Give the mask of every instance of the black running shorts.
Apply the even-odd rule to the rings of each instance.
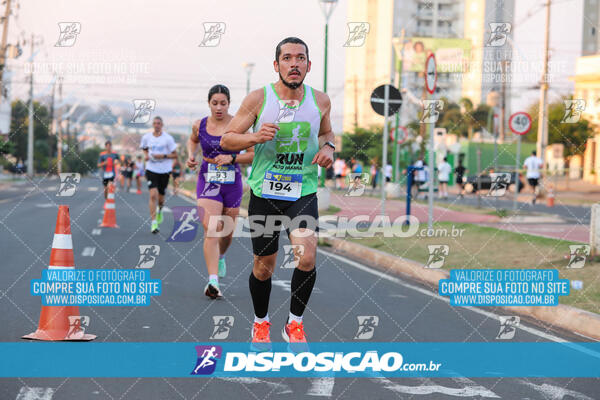
[[[309,194],[301,197],[295,201],[291,201],[271,199],[267,199],[255,196],[251,190],[251,194],[248,211],[249,225],[251,232],[252,245],[254,254],[260,256],[266,256],[274,254],[278,251],[278,243],[280,231],[283,221],[288,235],[295,229],[304,228],[318,232],[318,206],[316,193]],[[276,218],[279,216],[288,218]]]
[[[145,175],[148,182],[148,189],[157,188],[160,195],[164,195],[169,182],[170,173],[166,173],[162,174],[153,172],[149,170],[146,170]]]

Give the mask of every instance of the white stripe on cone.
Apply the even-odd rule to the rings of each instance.
[[[107,199],[114,199],[115,197],[113,193],[109,193],[107,196]]]
[[[115,204],[113,203],[108,203],[105,205],[105,209],[115,209]]]
[[[53,242],[52,244],[52,248],[57,249],[73,249],[72,238],[71,234],[54,234]]]
[[[73,269],[76,267],[72,266],[54,266],[50,265],[49,267],[48,265],[48,269]]]

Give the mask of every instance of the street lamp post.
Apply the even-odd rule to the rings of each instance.
[[[324,76],[323,91],[327,94],[327,80],[328,58],[328,25],[329,19],[334,9],[337,4],[337,0],[318,0],[322,11],[325,18],[325,26],[324,49]],[[321,174],[319,185],[321,187],[325,187],[326,171],[323,170]]]
[[[245,70],[247,75],[246,88],[246,95],[248,95],[250,91],[250,80],[252,71],[255,65],[254,63],[252,63],[246,62],[242,64]]]

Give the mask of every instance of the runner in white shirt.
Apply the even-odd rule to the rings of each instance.
[[[444,157],[443,161],[438,167],[438,174],[439,188],[438,192],[439,198],[448,198],[447,185],[449,180],[449,176],[451,171],[451,166],[447,161],[447,157]]]
[[[539,184],[539,180],[541,177],[540,169],[543,165],[542,160],[536,155],[536,151],[532,151],[532,155],[525,159],[523,167],[527,170],[526,176],[529,184],[532,188],[533,194],[532,204],[535,204],[537,197],[537,188]]]
[[[159,231],[158,225],[163,222],[163,215],[162,210],[164,203],[165,190],[168,185],[170,175],[173,163],[173,159],[177,159],[176,148],[176,144],[172,136],[162,130],[163,126],[162,118],[157,116],[153,120],[153,132],[145,134],[142,138],[141,143],[141,147],[144,151],[146,164],[146,177],[150,194],[149,205],[151,220],[151,232],[155,234]]]

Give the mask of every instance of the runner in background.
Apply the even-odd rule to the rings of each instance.
[[[98,166],[101,170],[104,188],[104,195],[105,199],[107,198],[108,190],[107,186],[109,182],[114,182],[115,178],[116,167],[117,167],[116,163],[118,159],[118,155],[112,151],[112,144],[110,140],[105,142],[105,151],[100,153],[98,162]]]
[[[459,156],[458,163],[457,167],[454,169],[455,175],[455,181],[458,186],[459,190],[459,192],[458,197],[460,198],[464,197],[464,175],[467,171],[465,167],[463,165],[463,160],[462,156]]]
[[[141,188],[141,179],[144,175],[145,174],[144,167],[144,163],[143,159],[141,155],[138,155],[135,162],[135,167],[134,171],[135,175],[137,189],[136,194],[140,194],[142,193]]]
[[[200,164],[195,155],[200,149],[203,155],[198,177],[196,194],[199,214],[202,219],[205,234],[203,246],[206,265],[209,276],[208,282],[204,289],[205,295],[213,300],[223,296],[219,286],[219,277],[225,277],[226,271],[225,254],[232,241],[233,231],[227,236],[219,235],[209,229],[210,218],[225,216],[229,217],[233,223],[238,216],[243,192],[243,186],[240,167],[238,163],[251,163],[254,155],[252,147],[242,154],[235,151],[225,151],[220,144],[221,138],[226,132],[226,127],[233,117],[228,112],[230,101],[229,89],[223,85],[215,85],[209,90],[208,99],[211,115],[195,122],[187,146],[188,153],[187,166],[194,169]],[[219,227],[215,227],[218,233],[223,223]]]
[[[526,177],[531,188],[533,193],[532,204],[535,204],[537,199],[538,191],[539,180],[541,177],[540,169],[542,168],[543,164],[542,160],[536,155],[536,151],[532,151],[531,155],[525,159],[523,167],[526,169]]]
[[[119,158],[118,165],[119,163],[118,172],[118,180],[120,188],[120,189],[124,189],[126,176],[127,162],[126,155],[122,154]]]
[[[162,118],[157,116],[153,120],[153,132],[147,133],[142,137],[141,146],[145,154],[146,168],[145,175],[148,183],[149,193],[149,208],[151,220],[151,231],[154,235],[159,232],[159,226],[163,220],[163,209],[165,193],[169,180],[172,168],[173,160],[177,158],[176,148],[176,144],[172,136],[163,131],[163,123]]]
[[[135,167],[135,163],[129,155],[126,155],[125,160],[125,166],[126,164],[125,173],[125,178],[126,192],[129,193],[132,185],[133,172]]]
[[[173,165],[171,174],[173,178],[173,194],[177,194],[180,183],[181,177],[181,165],[178,159],[175,159]]]
[[[444,157],[442,163],[438,167],[438,183],[439,181],[438,195],[440,199],[444,198],[444,199],[448,198],[448,194],[447,190],[448,186],[449,176],[452,170],[450,165],[447,161],[447,157]]]
[[[345,167],[345,163],[343,159],[339,156],[335,161],[333,166],[334,170],[335,180],[335,185],[336,189],[340,189],[344,187],[343,176],[343,172]]]

